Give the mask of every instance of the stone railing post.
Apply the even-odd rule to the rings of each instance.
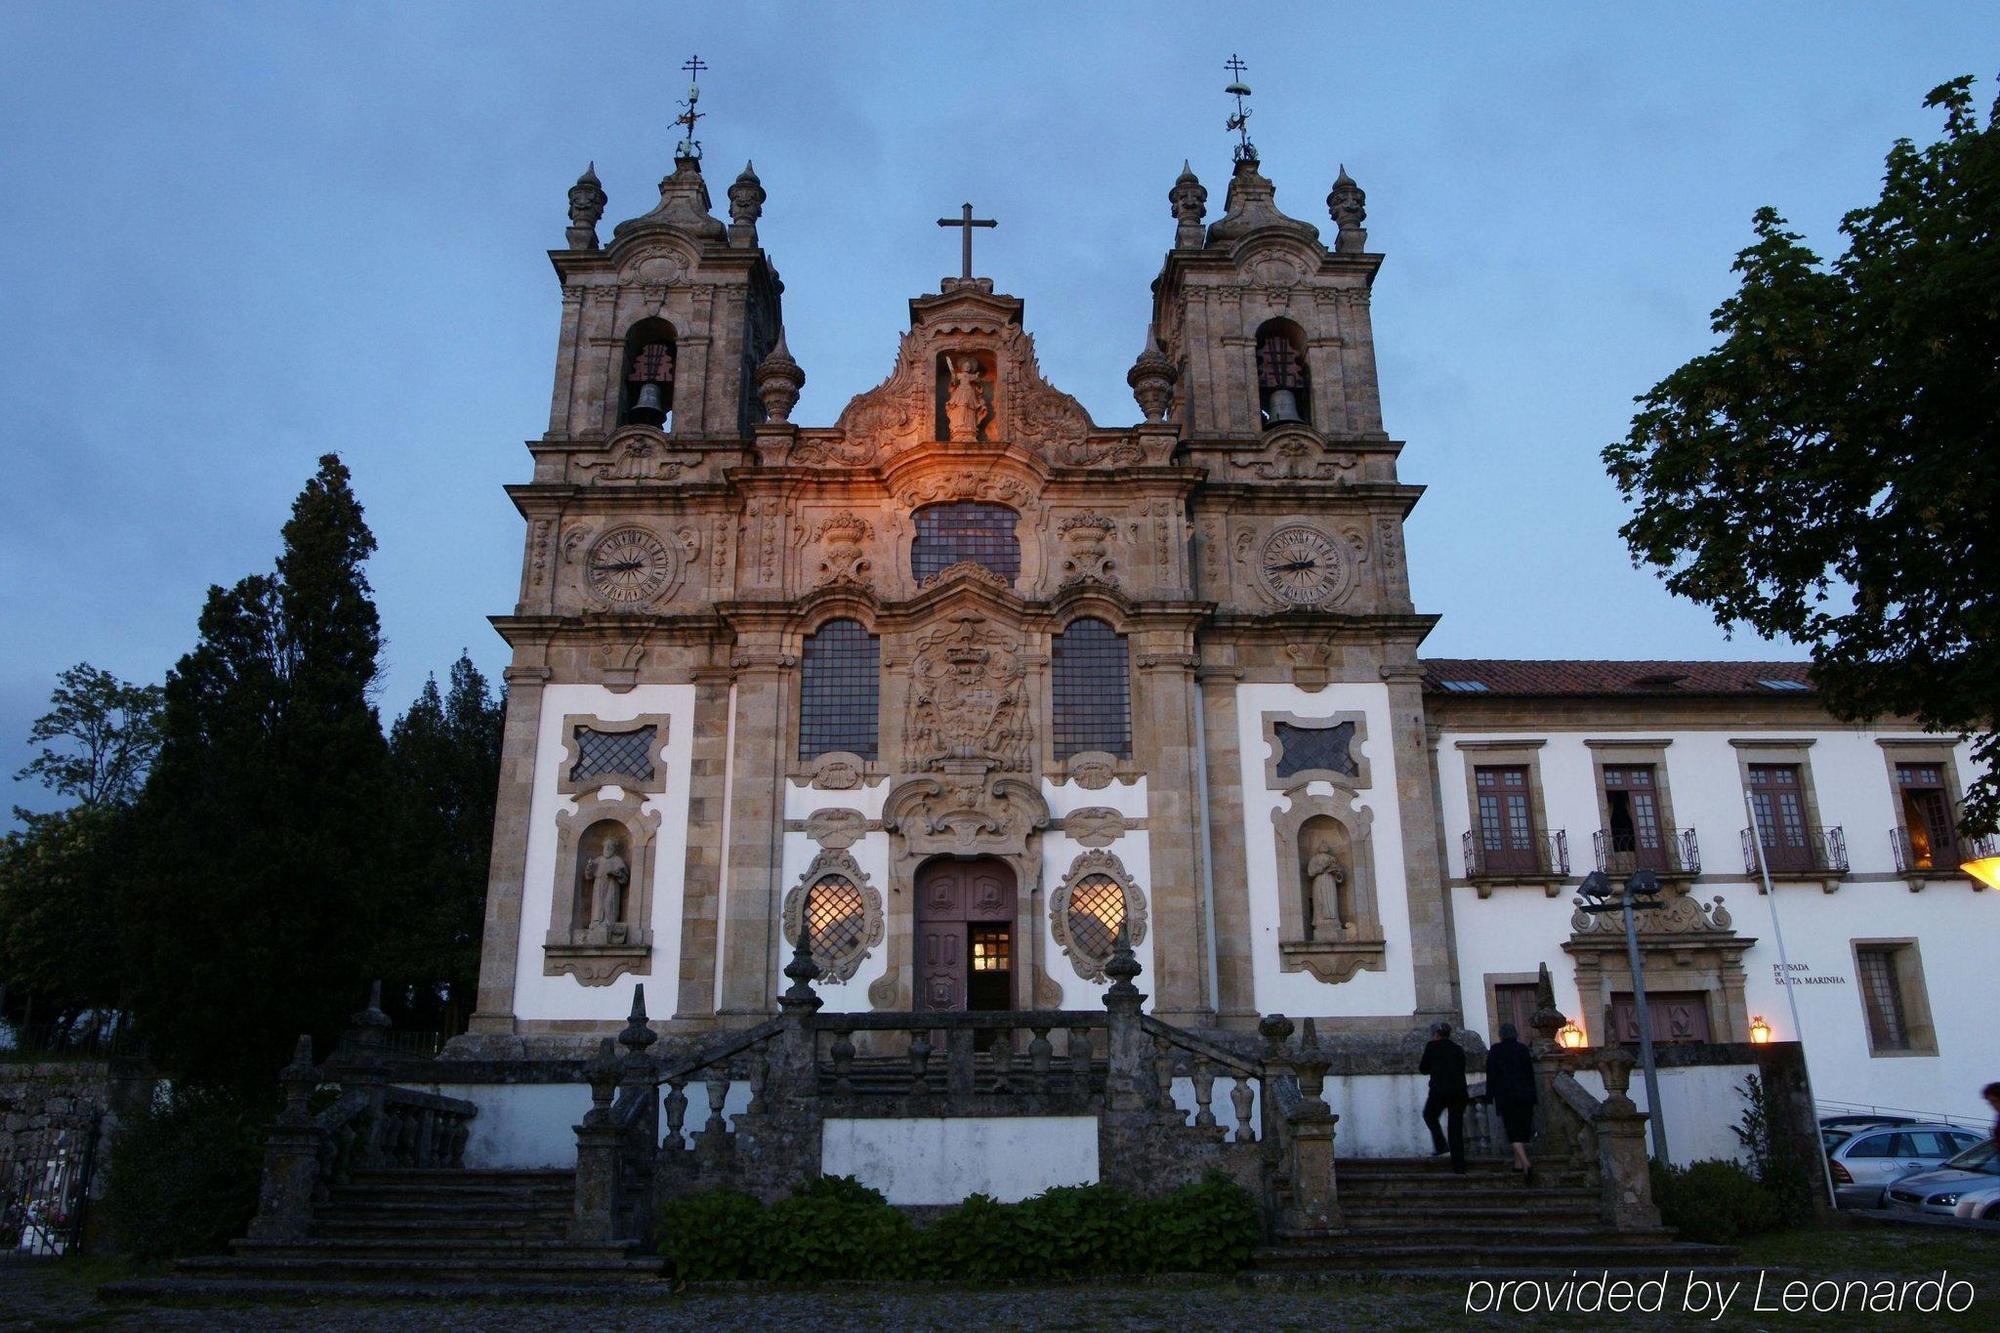
[[[350,1016],[348,1031],[327,1070],[347,1093],[359,1093],[365,1105],[359,1120],[359,1134],[352,1148],[355,1163],[376,1166],[394,1144],[387,1139],[385,1103],[387,1083],[386,1054],[387,1035],[393,1024],[380,1007],[381,981],[372,982],[367,1006]]]
[[[260,1188],[258,1211],[248,1233],[256,1239],[296,1239],[304,1236],[310,1225],[317,1194],[324,1130],[314,1123],[308,1103],[319,1078],[312,1062],[311,1037],[300,1035],[292,1061],[279,1073],[286,1103],[269,1132]]]
[[[621,1079],[621,1064],[611,1038],[605,1037],[597,1053],[585,1065],[582,1072],[592,1091],[592,1106],[581,1124],[574,1127],[577,1138],[577,1159],[571,1237],[578,1242],[607,1241],[617,1239],[619,1151],[623,1132],[612,1116],[613,1099]]]
[[[1536,1083],[1537,1103],[1536,1129],[1538,1134],[1535,1148],[1545,1151],[1553,1134],[1556,1109],[1553,1081],[1561,1069],[1564,1053],[1557,1036],[1569,1020],[1556,1006],[1551,975],[1547,963],[1542,963],[1539,968],[1537,987],[1537,1007],[1528,1021],[1534,1033],[1531,1045]]]
[[[1291,1177],[1296,1214],[1289,1229],[1310,1234],[1337,1230],[1341,1224],[1335,1173],[1335,1128],[1339,1119],[1323,1098],[1325,1077],[1332,1061],[1319,1044],[1313,1019],[1305,1019],[1299,1047],[1293,1059],[1300,1092],[1299,1104],[1288,1112]]]
[[[1634,1062],[1621,1046],[1611,1045],[1605,1048],[1597,1061],[1608,1094],[1591,1117],[1599,1154],[1601,1219],[1607,1227],[1619,1231],[1656,1231],[1662,1227],[1661,1219],[1652,1198],[1649,1163],[1645,1142],[1647,1114],[1638,1110],[1627,1094]]]
[[[1140,1019],[1142,1005],[1146,997],[1133,983],[1142,970],[1131,949],[1128,929],[1121,923],[1112,953],[1103,970],[1111,982],[1102,999],[1108,1015],[1106,1098],[1107,1110],[1119,1112],[1139,1111],[1150,1103],[1145,1090],[1149,1074],[1146,1065],[1149,1048]]]

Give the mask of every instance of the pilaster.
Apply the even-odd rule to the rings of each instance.
[[[516,664],[503,673],[508,692],[504,719],[500,773],[491,854],[476,1009],[468,1025],[472,1033],[511,1034],[514,1030],[514,995],[520,943],[524,871],[536,772],[536,759],[544,687],[551,674],[547,667]]]

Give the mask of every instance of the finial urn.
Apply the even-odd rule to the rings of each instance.
[[[1128,372],[1127,381],[1147,424],[1163,422],[1171,401],[1175,372],[1159,345],[1156,335],[1149,329],[1146,345]]]
[[[1360,253],[1366,249],[1367,233],[1363,226],[1366,216],[1364,190],[1347,174],[1343,164],[1327,198],[1329,212],[1338,229],[1336,251],[1343,253]]]
[[[786,423],[799,398],[801,389],[806,380],[806,374],[789,353],[782,325],[776,343],[756,368],[755,375],[758,392],[768,420],[775,423]]]
[[[595,226],[601,218],[608,199],[594,171],[593,161],[568,192],[568,213],[571,225],[566,229],[566,238],[571,250],[595,250],[600,248]]]

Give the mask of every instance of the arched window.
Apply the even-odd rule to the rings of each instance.
[[[931,505],[914,511],[915,536],[912,547],[913,574],[920,582],[961,561],[971,561],[1012,581],[1020,571],[1020,546],[1016,531],[1018,516],[1014,510],[998,504],[966,501]]]
[[[878,757],[880,641],[855,620],[841,619],[829,621],[803,640],[799,759],[808,761],[828,752],[845,751],[870,761]]]
[[[673,327],[664,320],[648,319],[635,324],[627,334],[622,364],[619,420],[621,424],[643,423],[664,427],[670,416],[673,406],[676,349]]]
[[[844,875],[825,875],[811,886],[804,909],[804,921],[809,949],[824,974],[851,975],[851,963],[864,948],[868,932],[864,899],[860,889]]]
[[[1059,762],[1082,751],[1102,751],[1121,758],[1131,758],[1130,685],[1127,640],[1103,620],[1080,617],[1053,638],[1052,673],[1054,758]]]
[[[1306,362],[1304,337],[1298,326],[1286,320],[1269,320],[1259,328],[1256,336],[1257,380],[1263,425],[1268,426],[1285,421],[1309,422],[1311,418],[1310,377]]]

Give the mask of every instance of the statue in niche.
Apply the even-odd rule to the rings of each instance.
[[[971,355],[962,355],[956,360],[947,355],[944,360],[951,377],[945,408],[949,441],[954,442],[976,442],[984,425],[991,419],[992,413],[981,378],[981,367],[978,359]]]
[[[1307,892],[1308,914],[1307,937],[1315,940],[1354,939],[1358,931],[1346,898],[1348,879],[1346,869],[1331,837],[1323,832],[1311,845],[1305,860],[1303,875]]]
[[[584,879],[589,888],[590,914],[588,924],[593,929],[610,927],[620,923],[623,915],[624,893],[630,877],[629,865],[621,854],[622,842],[616,837],[609,837],[604,842],[598,854],[588,859],[584,868]]]

